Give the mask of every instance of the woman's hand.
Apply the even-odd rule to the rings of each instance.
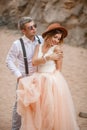
[[[63,52],[58,53],[60,52],[55,52],[49,56],[46,56],[47,61],[48,60],[51,60],[56,61],[61,59],[62,57],[63,59]]]

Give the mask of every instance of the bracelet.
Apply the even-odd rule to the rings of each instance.
[[[42,56],[46,63],[47,60],[45,55],[43,56]]]

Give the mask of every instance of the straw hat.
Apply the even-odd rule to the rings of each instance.
[[[47,28],[46,31],[42,33],[42,37],[44,38],[49,32],[54,30],[57,29],[61,31],[63,35],[63,39],[64,38],[66,37],[68,33],[66,29],[58,23],[54,23],[50,24]]]

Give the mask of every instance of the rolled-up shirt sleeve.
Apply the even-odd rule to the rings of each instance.
[[[17,78],[21,76],[22,76],[22,75],[19,69],[16,65],[16,60],[18,59],[19,51],[17,45],[18,44],[14,42],[12,46],[7,55],[6,59],[6,63],[7,67],[11,70],[12,73],[16,75]]]

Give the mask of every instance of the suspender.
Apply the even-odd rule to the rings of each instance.
[[[38,40],[38,43],[41,44],[40,38],[39,38],[37,34],[36,36]]]
[[[20,40],[23,52],[24,60],[25,66],[25,70],[26,74],[29,74],[28,65],[27,57],[25,48],[24,43],[22,38],[20,38]],[[36,36],[38,40],[39,44],[41,44],[41,42],[38,36],[36,34]]]
[[[23,52],[24,60],[25,66],[25,70],[26,74],[30,73],[28,71],[28,64],[26,52],[23,40],[21,37],[20,40]]]

